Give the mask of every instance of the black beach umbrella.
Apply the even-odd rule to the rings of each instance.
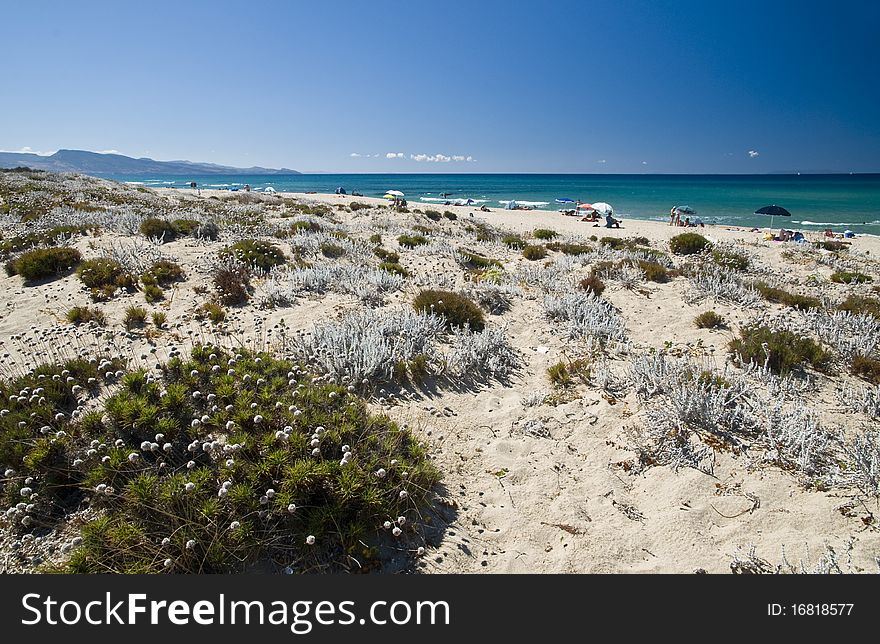
[[[777,216],[791,216],[790,212],[784,208],[776,205],[769,205],[761,208],[755,211],[755,214],[766,215],[771,216],[771,221],[770,228],[773,229],[773,219]]]

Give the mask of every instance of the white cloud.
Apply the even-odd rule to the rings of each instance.
[[[357,158],[363,156],[356,152],[352,152],[349,156],[353,158]],[[367,156],[369,156],[368,154]]]
[[[606,159],[599,159],[601,160],[597,160],[597,163],[601,164],[605,164],[607,163]]]
[[[759,152],[755,150],[749,150],[748,152],[748,156],[751,158],[755,158],[759,156]]]
[[[387,159],[391,159],[402,158],[404,157],[404,153],[400,152],[395,153],[393,152],[389,152],[385,155]]]
[[[34,150],[29,146],[25,146],[21,148],[16,150],[0,150],[0,152],[5,153],[35,154],[41,156],[49,156],[55,153],[57,150],[47,151],[38,151]]]
[[[121,154],[118,150],[112,149],[108,149],[110,150],[104,150],[96,151],[97,153],[102,154]]]
[[[647,161],[642,161],[641,164],[643,165],[647,165]]]
[[[472,162],[476,160],[472,156],[458,155],[446,155],[438,153],[429,155],[422,153],[420,154],[410,154],[410,159],[419,162],[447,163],[452,162]]]

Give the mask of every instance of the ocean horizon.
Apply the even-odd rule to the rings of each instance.
[[[880,235],[880,174],[723,174],[508,174],[477,173],[461,174],[350,174],[316,173],[291,175],[243,175],[137,176],[111,175],[107,178],[133,185],[188,189],[192,180],[205,189],[242,189],[247,183],[253,191],[271,187],[280,192],[304,192],[333,193],[338,187],[370,197],[380,197],[388,190],[399,190],[405,193],[411,207],[436,207],[471,200],[474,206],[503,207],[512,199],[523,205],[544,210],[557,210],[564,206],[556,200],[569,199],[590,203],[599,201],[611,203],[619,217],[667,222],[670,207],[686,204],[696,211],[695,217],[708,224],[765,227],[771,223],[767,217],[753,214],[757,209],[774,203],[792,212],[792,218],[775,218],[774,226],[816,231],[830,228],[840,233],[848,228],[858,234]]]

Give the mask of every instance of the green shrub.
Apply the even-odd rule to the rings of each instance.
[[[485,326],[484,315],[478,305],[468,298],[462,295],[453,292],[440,290],[423,290],[416,297],[413,304],[416,311],[429,314],[433,313],[444,319],[448,328],[459,328],[468,325],[473,331],[482,331]]]
[[[144,296],[147,302],[153,303],[164,299],[164,291],[158,285],[152,284],[144,284],[143,290]]]
[[[669,245],[671,252],[678,255],[687,255],[698,254],[702,252],[707,248],[711,246],[711,242],[701,235],[697,233],[683,233],[670,238]]]
[[[533,237],[537,239],[544,240],[551,240],[557,237],[558,233],[551,229],[535,229],[533,232]]]
[[[527,243],[521,236],[514,234],[507,234],[502,237],[502,243],[506,245],[509,249],[520,250],[526,247]]]
[[[382,238],[381,234],[377,233],[375,233],[370,236],[369,240],[371,244],[377,245],[381,245],[382,243]]]
[[[874,317],[880,319],[880,299],[876,298],[851,295],[837,307],[840,310],[847,311],[854,314],[860,314],[869,315]]]
[[[98,232],[99,228],[82,225],[77,226],[69,225],[56,226],[48,230],[40,232],[33,232],[0,240],[0,257],[16,252],[27,250],[36,246],[56,246],[59,239],[69,238],[80,235],[86,235],[89,231]]]
[[[825,369],[830,357],[828,351],[811,339],[787,330],[773,330],[764,326],[748,326],[740,330],[740,337],[730,341],[728,349],[744,363],[755,363],[763,366],[766,360],[768,366],[774,373],[783,374],[803,367],[808,364],[819,370]]]
[[[144,308],[136,306],[131,306],[126,309],[124,319],[124,324],[128,330],[141,326],[146,322],[147,312]]]
[[[106,317],[102,311],[98,308],[94,307],[77,306],[72,308],[67,312],[66,317],[69,322],[77,325],[92,322],[100,326],[106,326]]]
[[[188,219],[176,219],[171,222],[171,226],[176,236],[192,236],[199,230],[200,222],[196,220]]]
[[[592,247],[586,244],[551,242],[546,245],[546,249],[556,252],[561,252],[567,255],[579,255],[586,254],[592,251]]]
[[[240,350],[234,359],[215,347],[196,347],[190,359],[174,358],[151,375],[160,382],[149,382],[145,371],[127,373],[117,391],[75,422],[52,420],[56,411],[68,415],[77,403],[63,382],[27,380],[0,384],[3,392],[45,385],[47,402],[34,418],[15,410],[1,420],[0,445],[10,444],[9,457],[0,449],[2,463],[34,478],[41,497],[33,511],[38,531],[62,525],[64,508],[88,509],[93,516],[82,526],[82,541],[59,566],[58,571],[80,573],[240,573],[257,569],[278,571],[290,562],[296,572],[349,570],[354,558],[362,570],[382,569],[380,557],[398,549],[397,535],[416,534],[439,474],[413,436],[386,417],[371,415],[364,401],[337,384],[317,380],[297,364]],[[224,446],[235,446],[234,453],[187,452],[189,444],[206,444],[222,434]],[[38,432],[46,424],[65,431],[70,438],[51,443]],[[71,373],[77,382],[99,375],[93,367]],[[104,445],[95,457],[85,457],[91,440]],[[160,445],[158,451],[140,449],[143,441]],[[383,529],[385,520],[393,522],[400,530]],[[18,433],[14,438],[4,431],[8,425]],[[349,445],[354,458],[342,458]]]
[[[380,247],[377,247],[373,249],[374,254],[384,262],[393,263],[399,263],[400,257],[398,253],[391,251],[386,250]]]
[[[628,244],[626,240],[621,238],[606,236],[600,239],[599,242],[601,245],[606,246],[614,250],[623,250],[627,248]]]
[[[748,256],[730,250],[714,249],[711,253],[712,260],[716,264],[723,267],[738,271],[744,271],[749,268],[750,262]]]
[[[220,251],[219,256],[223,258],[233,258],[245,264],[267,272],[273,267],[284,264],[286,260],[284,253],[275,245],[269,242],[255,239],[244,239]]]
[[[591,293],[598,297],[600,296],[605,289],[605,284],[597,275],[592,274],[579,281],[579,288],[587,293]]]
[[[851,372],[855,375],[864,379],[876,385],[880,385],[880,360],[871,357],[860,355],[855,355],[851,362]]]
[[[637,265],[644,274],[646,279],[653,282],[661,283],[665,283],[669,281],[671,277],[670,271],[664,266],[655,262],[644,260],[637,260]]]
[[[369,209],[370,207],[369,205],[364,203],[355,201],[349,204],[349,208],[352,212],[356,212],[363,209]]]
[[[59,248],[41,248],[25,252],[15,260],[7,264],[7,272],[13,275],[20,275],[28,282],[64,275],[75,269],[81,260],[81,254],[75,249],[63,247]]]
[[[706,311],[695,317],[694,321],[696,328],[706,328],[711,329],[724,328],[726,325],[723,317],[718,314],[714,311]]]
[[[533,261],[539,260],[544,258],[548,255],[545,247],[541,245],[527,245],[522,252],[523,257],[528,260]]]
[[[326,257],[331,258],[338,258],[345,255],[345,249],[341,246],[334,244],[325,242],[320,245],[320,249],[322,254]]]
[[[837,271],[831,275],[831,281],[836,283],[849,284],[859,284],[873,282],[873,277],[857,272]]]
[[[848,249],[850,243],[832,240],[821,240],[823,241],[814,242],[814,247],[834,252],[843,251]]]
[[[84,261],[80,264],[77,273],[82,283],[92,290],[93,299],[110,298],[118,288],[129,290],[134,289],[136,284],[135,277],[125,270],[119,262],[109,257],[103,257]]]
[[[149,238],[160,238],[166,242],[174,240],[177,235],[175,228],[172,223],[160,218],[147,218],[142,221],[139,229],[141,234]]]
[[[399,236],[397,240],[400,246],[408,248],[413,248],[420,245],[424,245],[428,244],[428,239],[420,234],[412,235],[404,234]]]
[[[224,321],[226,316],[226,312],[220,304],[213,302],[207,302],[197,309],[197,316],[202,317],[207,317],[212,323],[217,324]]]
[[[458,217],[456,213],[447,210],[443,212],[443,217],[451,221],[454,221],[458,219]]]
[[[381,270],[400,275],[402,277],[409,277],[409,272],[403,266],[398,263],[394,262],[383,262],[378,265],[378,269]]]
[[[569,387],[578,383],[588,384],[591,373],[591,361],[585,358],[582,358],[571,361],[561,361],[548,368],[547,373],[552,384],[564,388]]]
[[[164,287],[168,286],[174,282],[180,281],[185,279],[185,274],[182,268],[177,264],[168,260],[159,260],[152,265],[144,275],[148,277],[149,282],[151,278],[157,284]]]
[[[167,316],[164,312],[156,311],[151,314],[151,319],[153,324],[157,329],[161,329],[166,324],[167,320]]]
[[[429,219],[433,221],[440,221],[442,217],[441,213],[438,211],[429,209],[424,212],[425,216]]]
[[[466,268],[477,270],[492,267],[502,267],[502,263],[498,260],[486,257],[464,248],[459,248],[458,252],[463,258],[463,263]]]
[[[801,310],[806,310],[820,307],[821,303],[817,298],[789,292],[782,289],[770,286],[763,282],[760,281],[753,283],[753,286],[766,300]]]

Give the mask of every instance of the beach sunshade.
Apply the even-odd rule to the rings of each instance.
[[[559,204],[566,203],[574,203],[574,200],[569,198],[556,198],[556,203],[561,203]]]
[[[582,210],[593,210],[593,204],[583,203],[578,205],[577,204],[577,209]]]
[[[397,197],[395,195],[389,194],[385,194],[383,198],[391,200],[393,200]]]
[[[598,213],[604,216],[613,215],[614,211],[612,206],[609,204],[604,202],[592,203],[592,209]]]
[[[403,192],[395,190],[389,190],[386,192],[386,196],[389,195],[395,196],[397,197],[401,197],[405,196]]]
[[[767,215],[771,216],[770,228],[772,229],[775,216],[791,216],[790,212],[784,208],[776,205],[771,205],[760,208],[754,212],[756,214]]]
[[[264,192],[271,193],[275,193],[276,191],[275,187],[269,186],[265,188],[264,187]]]
[[[692,215],[697,213],[694,209],[689,206],[675,206],[674,211],[680,214]]]

